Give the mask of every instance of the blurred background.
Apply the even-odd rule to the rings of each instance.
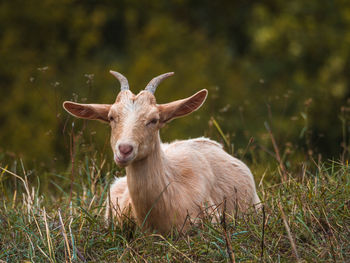
[[[203,88],[209,89],[209,97],[202,108],[190,116],[174,121],[161,131],[163,141],[202,136],[208,136],[224,143],[228,151],[250,163],[264,163],[264,157],[274,154],[268,127],[272,132],[284,159],[322,158],[340,160],[346,154],[349,140],[350,46],[350,1],[287,1],[277,0],[261,1],[135,0],[65,0],[61,1],[45,0],[18,1],[13,0],[0,2],[0,163],[4,168],[19,159],[31,167],[57,170],[68,169],[72,158],[82,159],[91,154],[107,156],[106,160],[112,164],[108,124],[73,119],[62,109],[62,101],[69,100],[85,103],[113,103],[119,90],[119,83],[107,72],[111,69],[121,72],[128,78],[132,91],[137,94],[154,76],[174,70],[175,76],[163,82],[155,93],[159,104],[189,96]],[[216,123],[220,126],[224,136],[220,135]]]

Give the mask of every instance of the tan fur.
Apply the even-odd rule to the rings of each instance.
[[[110,189],[110,200],[107,201],[106,218],[110,217],[109,210],[121,221],[122,215],[131,208],[131,215],[135,217],[139,225],[143,224],[147,227],[165,233],[173,227],[181,229],[188,214],[193,219],[203,216],[202,209],[208,206],[219,206],[219,212],[222,211],[224,198],[226,200],[227,212],[231,213],[235,211],[236,207],[243,212],[254,205],[259,206],[260,200],[257,195],[253,176],[247,166],[239,160],[226,153],[218,143],[206,138],[201,138],[179,141],[168,144],[162,144],[159,135],[159,129],[172,119],[185,115],[198,109],[206,99],[207,91],[203,90],[189,98],[157,106],[155,98],[149,91],[142,91],[136,96],[127,90],[119,93],[115,103],[110,106],[104,117],[99,113],[99,119],[109,119],[112,130],[111,135],[111,144],[117,164],[126,167],[126,177],[116,179]],[[121,143],[131,145],[133,149],[132,153],[126,158],[122,158],[118,147]],[[71,112],[78,106],[74,105],[74,109],[66,109],[76,116],[80,113]],[[92,120],[97,114],[91,114]],[[91,105],[87,106],[91,110]],[[88,118],[85,113],[84,118]]]

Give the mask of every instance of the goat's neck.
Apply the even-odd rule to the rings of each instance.
[[[171,179],[170,165],[166,158],[164,153],[161,148],[161,141],[158,133],[153,150],[146,158],[135,162],[128,166],[126,170],[129,191],[135,209],[138,216],[144,217],[152,206],[153,206],[152,210],[158,210],[156,208],[163,205],[162,199],[167,192],[167,188]]]

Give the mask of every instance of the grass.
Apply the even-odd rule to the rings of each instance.
[[[34,171],[26,171],[22,162],[16,163],[10,168],[0,163],[0,263],[7,262],[350,262],[350,168],[347,161],[342,161],[314,162],[309,154],[301,159],[285,160],[285,153],[280,153],[272,131],[266,122],[265,125],[275,153],[273,157],[260,157],[273,154],[265,149],[256,149],[252,152],[253,162],[250,166],[256,176],[258,193],[264,205],[262,212],[252,211],[246,214],[227,214],[221,218],[219,223],[213,223],[209,215],[197,224],[192,226],[186,234],[180,234],[174,231],[163,237],[158,233],[140,229],[133,221],[128,220],[122,226],[113,222],[106,223],[104,219],[106,197],[108,193],[108,188],[115,174],[119,176],[123,173],[113,166],[109,167],[105,157],[95,154],[78,159],[76,154],[72,154],[72,162],[68,172],[61,174],[48,171],[44,174],[38,174]],[[213,122],[228,148],[234,149],[214,119]],[[248,148],[241,153],[242,159],[247,152]],[[257,162],[255,156],[260,156]]]
[[[107,181],[93,180],[102,173],[93,164],[85,163],[83,167],[76,167],[88,181],[85,186],[75,182],[72,195],[62,189],[58,197],[48,194],[39,194],[39,190],[29,184],[26,171],[23,169],[21,176],[2,167],[0,185],[2,193],[0,210],[0,262],[17,262],[21,261],[40,262],[194,262],[303,262],[350,262],[350,167],[345,164],[330,162],[316,165],[297,164],[299,172],[289,173],[286,181],[265,182],[263,178],[258,187],[260,196],[264,203],[264,211],[258,214],[254,212],[244,215],[229,215],[218,224],[205,219],[198,225],[193,226],[187,235],[180,235],[174,232],[165,237],[155,232],[142,231],[130,221],[122,227],[115,224],[106,225],[103,218]],[[5,190],[3,182],[6,178],[14,180],[18,183],[17,190],[10,192]],[[281,178],[279,166],[275,170],[268,172],[270,177]]]

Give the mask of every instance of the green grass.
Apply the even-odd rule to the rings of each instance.
[[[48,192],[42,193],[27,180],[27,172],[23,169],[21,176],[9,173],[4,170],[0,172],[1,203],[0,208],[0,260],[7,262],[29,261],[34,262],[204,262],[230,262],[227,247],[232,247],[232,256],[236,262],[294,262],[298,260],[308,262],[350,262],[350,166],[333,162],[309,165],[295,163],[295,172],[289,172],[286,181],[281,183],[279,169],[267,171],[264,178],[275,178],[268,180],[262,179],[258,185],[258,192],[265,205],[264,211],[258,214],[254,212],[244,215],[233,215],[225,217],[226,229],[223,223],[216,224],[204,219],[200,225],[194,225],[186,235],[180,235],[174,232],[167,236],[140,230],[130,220],[122,227],[112,223],[107,227],[103,217],[107,185],[112,173],[108,173],[102,181],[101,170],[87,161],[76,169],[80,175],[86,178],[85,184],[73,183],[72,194],[62,188],[55,195]],[[5,183],[9,179],[17,185],[14,191],[6,190]],[[64,176],[59,178],[68,181]]]

